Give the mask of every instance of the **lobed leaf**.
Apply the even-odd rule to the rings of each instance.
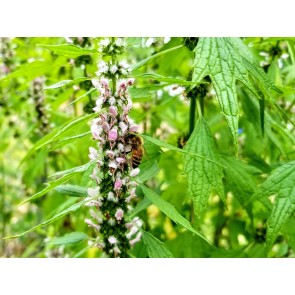
[[[256,199],[264,198],[272,195],[276,195],[275,202],[270,216],[267,222],[267,233],[266,248],[266,252],[269,252],[284,223],[285,223],[295,210],[295,161],[292,161],[281,166],[275,169],[263,184],[259,188],[255,196]]]
[[[214,88],[222,111],[226,119],[232,135],[236,151],[237,151],[238,141],[238,121],[239,109],[236,90],[236,80],[240,81],[254,93],[258,96],[250,81],[249,74],[253,76],[254,79],[258,80],[265,90],[272,89],[280,92],[261,69],[252,60],[250,61],[247,59],[252,56],[246,46],[242,46],[238,38],[199,38],[198,44],[194,51],[195,51],[195,59],[193,76],[192,81],[201,82],[204,77],[208,75],[210,76]]]

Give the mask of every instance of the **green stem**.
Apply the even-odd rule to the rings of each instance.
[[[194,129],[195,123],[195,119],[196,103],[196,99],[197,98],[194,97],[190,98],[190,108],[189,125],[189,138],[192,133]]]
[[[295,63],[295,54],[294,41],[287,41],[289,51],[291,59],[293,66]]]

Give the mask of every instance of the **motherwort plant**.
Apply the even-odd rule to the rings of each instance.
[[[91,218],[84,221],[97,232],[96,245],[100,248],[110,257],[128,257],[128,251],[136,242],[140,241],[141,235],[139,229],[143,222],[136,217],[132,220],[127,220],[126,214],[132,210],[131,202],[136,196],[136,183],[133,178],[139,173],[138,162],[132,165],[132,157],[135,147],[134,140],[137,136],[138,127],[128,115],[132,107],[132,102],[126,89],[134,83],[134,79],[129,77],[128,65],[124,61],[119,62],[117,58],[125,52],[126,44],[122,38],[106,38],[99,43],[102,59],[98,65],[97,78],[92,80],[93,85],[99,90],[100,94],[96,101],[96,105],[93,109],[97,114],[91,125],[91,133],[97,144],[96,148],[90,147],[89,159],[97,162],[91,176],[96,185],[88,189],[88,199],[86,205],[91,207],[90,212]]]

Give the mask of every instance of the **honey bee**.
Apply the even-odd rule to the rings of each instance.
[[[143,139],[140,137],[134,134],[129,134],[128,138],[128,142],[131,146],[131,158],[130,160],[132,168],[137,168],[140,164],[142,160],[144,153],[143,143]]]

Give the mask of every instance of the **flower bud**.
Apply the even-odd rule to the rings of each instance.
[[[119,221],[123,219],[124,213],[124,211],[120,208],[116,211],[115,216],[115,218]]]
[[[115,129],[111,129],[108,133],[108,139],[111,141],[116,141],[117,139],[117,135],[118,137],[117,132],[117,130]]]
[[[122,186],[122,180],[121,179],[117,179],[115,182],[114,187],[115,190],[120,190]]]

